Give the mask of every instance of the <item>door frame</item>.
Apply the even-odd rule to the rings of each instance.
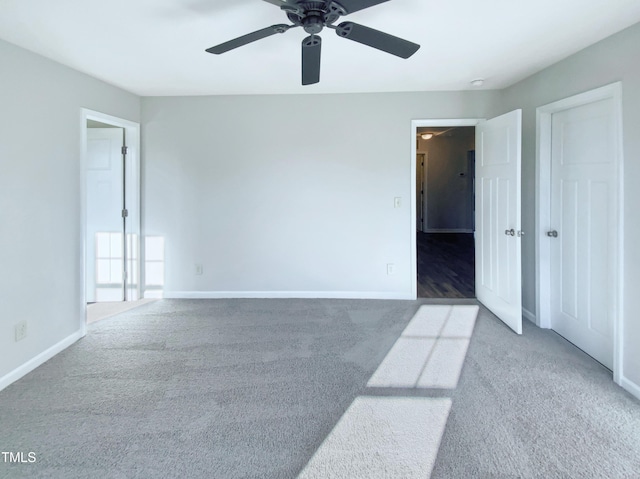
[[[426,193],[427,176],[428,158],[428,152],[424,151],[417,150],[416,157],[416,188],[418,184],[418,179],[417,175],[418,171],[418,164],[417,159],[419,155],[422,155],[422,160],[421,171],[422,175],[421,188],[420,198],[422,202],[422,218],[421,231],[425,232],[427,222]],[[419,206],[416,202],[416,219],[419,211],[420,211]],[[416,193],[416,201],[418,196]]]
[[[142,251],[140,247],[141,227],[141,208],[140,196],[141,187],[140,124],[132,121],[120,118],[85,108],[80,108],[80,188],[81,194],[80,217],[80,233],[82,237],[81,242],[82,246],[80,262],[81,266],[81,287],[82,311],[80,315],[83,319],[80,330],[83,337],[86,333],[86,323],[87,311],[85,286],[86,282],[86,266],[87,192],[87,120],[93,120],[124,129],[127,147],[127,159],[131,162],[136,178],[131,178],[134,194],[127,197],[129,211],[136,211],[134,219],[128,218],[135,230],[140,232],[138,239],[138,249],[139,255],[136,276],[138,280],[138,297],[141,297],[142,274]]]
[[[537,172],[536,199],[536,282],[536,322],[539,327],[547,329],[551,328],[551,313],[550,309],[551,291],[551,250],[550,239],[545,236],[551,227],[551,202],[552,114],[568,109],[607,99],[613,99],[615,139],[614,165],[616,177],[614,187],[618,243],[613,245],[614,251],[617,284],[612,285],[614,314],[613,319],[613,380],[620,385],[623,374],[623,277],[624,270],[623,251],[623,179],[622,93],[621,82],[616,82],[590,91],[569,97],[537,108],[536,113],[536,168]]]
[[[416,229],[416,221],[417,209],[415,189],[417,178],[417,160],[416,162],[417,148],[416,141],[418,128],[423,127],[455,127],[470,126],[475,127],[481,122],[486,120],[483,118],[456,118],[454,119],[417,119],[411,120],[411,146],[410,179],[412,187],[410,214],[411,221],[409,222],[411,226],[410,237],[410,252],[411,256],[410,260],[411,264],[410,269],[410,291],[411,299],[417,299],[417,256]]]

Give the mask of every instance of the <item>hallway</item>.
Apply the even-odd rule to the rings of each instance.
[[[475,298],[475,265],[474,238],[472,233],[425,233],[417,231],[417,246],[418,298]]]

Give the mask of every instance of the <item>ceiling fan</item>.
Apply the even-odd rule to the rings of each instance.
[[[339,18],[349,14],[390,0],[329,0],[319,1],[297,0],[263,0],[279,7],[293,24],[279,24],[270,26],[242,36],[210,48],[205,51],[215,54],[220,54],[278,33],[284,33],[292,28],[301,27],[310,35],[302,41],[302,85],[311,85],[319,82],[320,76],[321,47],[322,41],[318,35],[325,27],[334,30],[339,37],[348,39],[406,59],[415,53],[421,46],[416,44],[380,31],[352,22],[347,21],[335,25]]]

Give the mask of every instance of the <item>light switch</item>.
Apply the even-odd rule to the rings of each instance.
[[[401,206],[401,197],[395,197],[394,200],[394,208],[400,208]]]

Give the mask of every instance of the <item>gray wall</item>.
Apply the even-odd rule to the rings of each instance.
[[[535,215],[536,107],[618,81],[622,81],[623,97],[624,169],[624,259],[625,265],[624,288],[624,330],[626,339],[624,347],[624,372],[636,385],[640,384],[640,297],[640,241],[640,216],[637,211],[640,204],[640,94],[640,25],[635,25],[584,50],[503,91],[500,101],[503,112],[518,108],[523,108],[523,148],[522,152],[523,202],[523,230],[533,233],[535,228]],[[523,302],[526,309],[535,314],[535,235],[529,234],[524,237],[523,248]]]
[[[296,292],[319,296],[410,297],[410,244],[414,221],[410,216],[410,198],[415,194],[410,179],[412,118],[486,117],[497,102],[497,92],[439,92],[387,94],[154,98],[143,98],[143,113],[145,230],[147,234],[166,237],[166,296],[202,296],[230,292],[252,295],[263,293],[289,295]],[[394,197],[402,197],[403,207],[394,209]],[[204,266],[203,275],[194,274],[196,262]],[[387,263],[395,264],[395,274],[387,275]]]
[[[475,139],[475,127],[462,127],[451,131],[451,136],[441,135],[421,142],[421,151],[425,150],[428,156],[426,171],[426,209],[427,231],[473,231],[473,211],[470,199],[473,195],[473,172],[468,172],[468,152],[474,149]]]
[[[80,124],[81,106],[139,122],[140,102],[138,97],[2,41],[0,41],[0,169],[0,263],[2,267],[0,278],[0,385],[3,377],[58,343],[78,333],[84,320],[82,313],[82,274],[83,234],[79,220],[81,200],[80,177]],[[14,325],[21,320],[28,321],[28,336],[20,342],[14,342]]]

